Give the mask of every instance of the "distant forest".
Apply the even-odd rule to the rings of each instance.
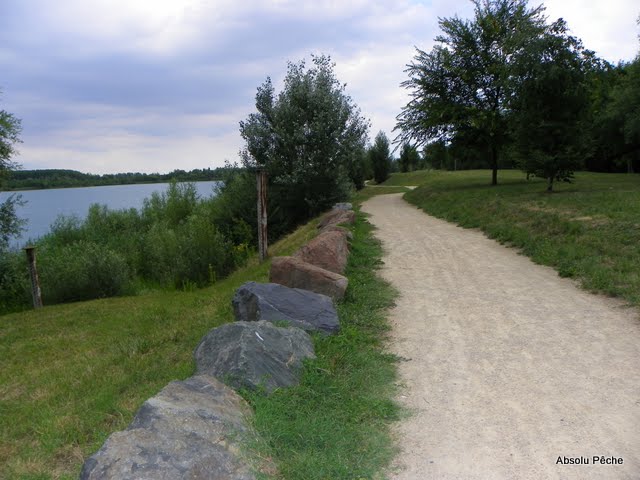
[[[26,170],[17,170],[12,172],[6,182],[5,189],[10,190],[42,189],[96,186],[153,183],[165,183],[174,180],[179,182],[210,181],[222,179],[225,168],[205,169],[186,171],[178,169],[166,174],[150,173],[122,173],[98,175],[82,173],[74,170],[56,169]]]

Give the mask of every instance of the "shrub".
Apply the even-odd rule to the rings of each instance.
[[[121,255],[106,247],[92,242],[79,241],[72,244],[59,247],[49,247],[42,248],[39,254],[39,270],[44,304],[51,304],[113,296],[124,293],[131,280],[130,272],[126,262]]]
[[[30,282],[27,262],[24,253],[19,251],[0,251],[0,314],[23,309],[29,305],[31,301],[30,292]]]

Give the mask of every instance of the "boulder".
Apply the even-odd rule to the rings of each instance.
[[[258,389],[263,387],[269,394],[277,388],[293,386],[299,383],[304,358],[315,358],[313,343],[309,335],[299,328],[280,328],[264,320],[256,322],[237,322],[226,324],[212,330],[204,336],[194,352],[197,373],[211,375],[236,388]]]
[[[319,233],[332,232],[338,232],[345,236],[346,239],[351,240],[353,239],[353,233],[349,230],[343,227],[335,225],[328,225],[324,227],[319,229]]]
[[[352,210],[352,204],[347,202],[343,202],[345,203],[337,203],[332,207],[335,211],[335,209],[342,210]]]
[[[341,224],[353,224],[355,221],[355,214],[352,210],[348,210],[334,209],[325,214],[321,219],[317,227],[320,229],[330,225],[333,226]]]
[[[276,283],[293,288],[299,288],[326,295],[335,300],[339,300],[343,298],[348,284],[348,279],[341,275],[305,262],[300,259],[295,257],[286,256],[284,257],[274,257],[272,261],[270,272],[270,282]]]
[[[325,231],[314,238],[296,252],[293,256],[311,264],[339,274],[343,274],[347,264],[349,251],[348,242],[345,234],[338,231]]]
[[[255,479],[249,464],[240,456],[238,441],[249,432],[245,418],[251,414],[250,408],[234,391],[214,378],[200,375],[184,380],[171,382],[157,395],[144,403],[127,429],[110,435],[100,450],[85,461],[80,476],[82,480],[171,480],[181,478],[198,479],[251,480]]]
[[[280,322],[312,332],[320,332],[324,334],[333,334],[339,332],[339,324],[338,315],[331,299],[324,295],[301,289],[291,288],[275,283],[265,283],[247,282],[237,290],[232,300],[232,304],[236,321],[258,321],[262,320],[274,323]]]

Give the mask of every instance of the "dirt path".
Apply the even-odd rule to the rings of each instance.
[[[396,195],[375,196],[363,205],[385,248],[383,275],[402,292],[391,314],[393,325],[391,350],[406,359],[399,367],[403,387],[400,402],[414,412],[395,429],[401,450],[391,479],[640,479],[640,320],[636,310],[622,307],[619,302],[584,292],[549,268],[536,265],[527,258],[487,238],[479,232],[463,229],[425,214]],[[594,455],[624,459],[622,465],[593,465]],[[584,457],[590,464],[581,465],[556,464],[558,457]]]

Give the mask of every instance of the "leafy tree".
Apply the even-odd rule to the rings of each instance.
[[[401,84],[409,90],[411,99],[398,116],[396,128],[402,141],[414,140],[420,146],[439,140],[447,143],[460,134],[480,139],[489,156],[489,163],[492,170],[492,184],[496,184],[500,153],[507,141],[507,108],[512,89],[513,63],[516,55],[525,48],[529,42],[544,33],[546,26],[542,6],[528,10],[526,0],[474,0],[475,12],[473,20],[464,20],[457,17],[440,19],[439,24],[443,34],[435,38],[437,45],[429,53],[418,49],[414,61],[407,66],[408,79]]]
[[[240,132],[247,145],[241,153],[241,160],[244,166],[251,169],[260,166],[266,168],[269,178],[270,211],[277,216],[276,221],[285,231],[328,208],[335,202],[345,200],[349,195],[352,182],[359,184],[361,160],[359,156],[366,143],[369,124],[361,115],[359,109],[345,91],[345,85],[339,82],[334,71],[335,65],[328,56],[312,56],[312,65],[308,69],[304,61],[289,64],[282,93],[276,94],[269,78],[258,88],[256,96],[256,112],[240,123]]]
[[[348,175],[355,188],[358,190],[364,188],[366,179],[371,178],[372,174],[366,150],[363,146],[353,150],[348,158]]]
[[[19,119],[4,110],[0,110],[0,188],[8,175],[9,171],[19,166],[11,159],[17,152],[15,147],[17,143],[20,143],[21,123]],[[7,248],[10,238],[14,236],[19,236],[23,228],[25,222],[17,218],[15,211],[16,207],[23,204],[22,199],[20,195],[11,195],[4,202],[0,203],[0,251]]]
[[[12,237],[19,237],[23,230],[26,223],[26,221],[17,217],[16,212],[16,207],[24,205],[25,203],[20,195],[11,194],[5,201],[0,203],[0,252],[6,250]]]
[[[587,86],[589,93],[589,107],[586,114],[586,120],[590,133],[590,151],[585,160],[586,170],[609,172],[617,171],[616,159],[620,157],[624,140],[620,118],[612,112],[610,106],[612,102],[612,93],[625,74],[625,65],[614,66],[600,59],[587,73]]]
[[[21,142],[19,136],[21,132],[21,121],[12,114],[0,109],[0,176],[5,175],[9,171],[18,167],[18,165],[12,161],[12,157],[17,154],[16,145]]]
[[[588,105],[588,92],[586,82],[586,66],[590,62],[591,52],[584,51],[580,42],[567,34],[567,27],[563,20],[558,20],[551,28],[550,32],[530,43],[526,51],[519,56],[516,72],[519,83],[512,102],[515,148],[521,168],[527,173],[547,179],[547,191],[552,192],[554,181],[570,181],[574,171],[582,165],[585,141],[582,119]]]
[[[389,140],[384,132],[380,131],[376,136],[373,144],[368,151],[369,160],[371,164],[373,171],[374,180],[379,184],[385,181],[389,176],[391,169],[392,160],[390,152]]]
[[[418,151],[416,147],[405,142],[402,146],[399,159],[400,170],[403,172],[407,172],[415,170],[419,165],[420,161],[420,157]]]
[[[616,126],[615,130],[621,136],[618,154],[626,157],[627,169],[629,173],[633,172],[632,155],[640,150],[640,53],[634,61],[622,68],[622,76],[611,92],[611,100],[604,115],[608,124]]]

